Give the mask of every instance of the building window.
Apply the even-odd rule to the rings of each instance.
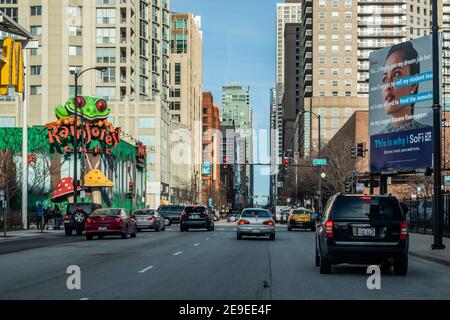
[[[151,117],[140,117],[139,120],[139,128],[142,129],[154,129],[155,127],[155,118]]]
[[[42,16],[42,6],[31,6],[30,8],[31,12],[31,16]]]
[[[155,136],[153,135],[139,135],[138,140],[142,142],[145,146],[149,147],[151,146],[155,146],[156,140]]]
[[[72,36],[82,36],[82,27],[80,26],[69,26],[69,35]]]
[[[74,85],[70,85],[69,88],[69,96],[75,96],[75,87]],[[77,89],[77,95],[80,96],[78,95],[83,95],[83,89],[82,91],[83,87],[82,86],[78,86]]]
[[[69,55],[72,56],[81,56],[82,54],[82,47],[80,46],[69,46]]]
[[[41,75],[42,67],[43,66],[38,65],[40,66],[31,66],[31,75]]]
[[[353,113],[353,109],[351,108],[345,108],[345,117],[347,118],[351,117]]]
[[[181,97],[181,90],[179,89],[173,89],[175,90],[170,90],[170,97],[179,98]]]
[[[116,79],[116,68],[114,67],[107,67],[105,71],[103,72],[97,72],[97,82],[108,83],[115,83]]]
[[[175,85],[180,85],[181,83],[181,64],[179,63],[175,63]]]
[[[114,48],[97,48],[96,51],[96,59],[97,63],[115,63],[116,61],[116,49]]]
[[[30,86],[30,94],[33,95],[41,95],[42,93],[42,86]]]
[[[339,85],[339,81],[337,80],[332,80],[332,86],[334,87],[338,87]]]
[[[108,100],[112,100],[115,98],[116,94],[116,92],[115,87],[97,87],[96,90],[96,96],[101,97]]]
[[[336,19],[339,18],[339,12],[337,12],[333,11],[332,14],[332,18]]]
[[[97,28],[96,31],[96,38],[97,44],[115,44],[116,42],[116,33],[114,28]]]
[[[116,20],[116,10],[114,9],[105,9],[101,8],[103,9],[97,9],[96,12],[96,18],[97,24],[115,24]]]
[[[339,108],[332,108],[331,113],[333,118],[334,117],[339,117]]]
[[[333,68],[332,71],[332,75],[336,76],[339,75],[339,69],[337,68]]]
[[[38,47],[40,48],[36,48],[30,49],[30,55],[33,56],[41,55],[41,53],[42,47]]]
[[[170,106],[169,107],[171,111],[177,111],[181,110],[181,102],[177,101],[175,102],[170,102]]]
[[[82,15],[82,7],[80,6],[69,6],[67,9],[67,13],[69,17],[81,17]]]
[[[339,57],[337,56],[333,56],[332,59],[332,63],[334,64],[338,64],[339,62]]]
[[[16,127],[16,118],[14,117],[0,117],[0,128],[9,128]]]
[[[31,26],[30,29],[30,31],[33,36],[37,36],[42,35],[42,26]]]
[[[319,86],[321,87],[325,87],[326,85],[326,80],[321,79],[320,81],[319,79]]]

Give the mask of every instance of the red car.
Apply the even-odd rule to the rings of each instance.
[[[125,209],[117,208],[103,208],[94,210],[93,212],[86,221],[86,239],[91,241],[95,235],[100,239],[104,236],[115,235],[120,235],[124,239],[129,238],[127,236],[136,237],[137,233],[137,226],[135,218],[130,215]]]

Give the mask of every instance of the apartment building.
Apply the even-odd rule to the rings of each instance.
[[[38,49],[26,50],[29,111],[29,125],[42,125],[55,119],[54,107],[63,103],[75,94],[74,73],[93,67],[105,67],[106,71],[102,73],[93,70],[85,73],[79,78],[78,94],[102,97],[108,102],[111,112],[109,120],[127,134],[123,139],[133,141],[140,140],[147,146],[148,156],[147,179],[146,189],[148,205],[156,208],[169,197],[169,151],[168,140],[170,116],[167,102],[169,91],[168,63],[169,53],[169,0],[144,0],[136,1],[114,0],[75,0],[55,1],[33,0],[6,0],[0,2],[0,9],[31,31],[40,44]],[[0,125],[21,126],[22,116],[15,95],[11,95],[0,100]]]
[[[314,112],[297,118],[296,129],[305,131],[303,135],[297,133],[297,137],[303,136],[304,140],[297,143],[299,149],[302,149],[305,156],[312,154],[318,145],[318,121],[314,113],[321,116],[321,136],[325,143],[330,140],[355,111],[368,109],[368,84],[369,56],[371,52],[390,45],[429,34],[431,30],[431,0],[416,1],[404,0],[377,1],[373,0],[302,0],[301,59],[303,63],[299,69],[300,78],[303,83],[300,93],[301,109]],[[441,0],[438,7],[442,8]]]
[[[171,13],[170,42],[171,51],[170,62],[170,89],[169,104],[171,120],[189,128],[191,139],[191,157],[190,161],[191,167],[187,174],[189,175],[192,185],[196,186],[197,201],[200,201],[201,189],[202,136],[202,94],[203,90],[202,73],[202,42],[201,17],[194,16],[190,13]],[[174,188],[179,187],[175,185]]]
[[[213,95],[209,92],[205,92],[203,95],[202,121],[203,127],[202,152],[202,163],[204,164],[208,162],[210,163],[210,173],[202,172],[202,203],[207,204],[209,203],[209,198],[213,200],[213,206],[217,205],[220,201],[219,189],[220,187],[220,162],[221,164],[220,155],[221,136],[220,129],[220,110],[218,105],[214,103]]]

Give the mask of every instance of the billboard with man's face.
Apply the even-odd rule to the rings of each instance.
[[[392,172],[408,172],[432,166],[433,150],[432,128],[433,124],[433,75],[432,36],[430,35],[375,51],[369,56],[369,134],[371,143],[370,152],[371,173]]]

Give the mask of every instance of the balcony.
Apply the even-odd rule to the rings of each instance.
[[[358,10],[358,14],[363,15],[406,15],[407,12],[406,9],[399,7],[375,7],[377,8],[371,7],[359,7]]]
[[[390,37],[402,37],[402,38],[406,36],[406,32],[402,30],[376,30],[369,28],[360,28],[362,29],[358,30],[358,35],[361,37],[383,37],[381,38]]]

